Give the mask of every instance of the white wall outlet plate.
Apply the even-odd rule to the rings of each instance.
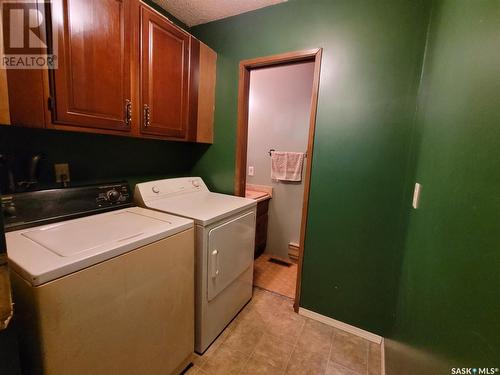
[[[422,188],[422,185],[418,183],[415,183],[414,193],[413,196],[413,200],[412,205],[414,209],[418,209],[419,205],[421,192]]]
[[[248,175],[250,176],[254,176],[255,170],[254,171],[254,166],[249,166]]]
[[[57,183],[62,183],[69,182],[70,180],[70,176],[69,165],[66,163],[63,163],[59,164],[54,164],[54,169]]]

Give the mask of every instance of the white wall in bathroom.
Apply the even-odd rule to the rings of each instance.
[[[273,198],[270,202],[268,238],[266,252],[284,258],[288,257],[288,242],[299,242],[304,182],[294,183],[278,182],[271,180],[271,159],[268,153],[270,149],[285,151],[306,152],[308,139],[314,63],[308,62],[281,66],[251,70],[250,87],[247,180],[248,184],[264,185],[273,186]],[[249,167],[253,167],[253,176],[249,176]]]

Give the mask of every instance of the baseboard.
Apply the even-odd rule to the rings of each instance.
[[[360,337],[377,344],[381,344],[383,342],[383,338],[380,336],[348,324],[342,322],[306,309],[299,307],[299,314],[312,319],[323,323],[336,328],[347,332]]]
[[[300,252],[299,250],[300,248],[298,244],[290,242],[288,245],[288,256],[295,264],[298,260]]]

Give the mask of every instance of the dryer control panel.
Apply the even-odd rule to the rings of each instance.
[[[158,199],[185,194],[201,192],[207,192],[209,191],[202,179],[199,177],[186,177],[184,178],[177,178],[160,180],[137,184],[135,190],[135,199],[144,204],[144,203]]]

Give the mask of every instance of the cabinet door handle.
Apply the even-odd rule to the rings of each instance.
[[[125,105],[125,122],[127,126],[131,126],[132,120],[132,104],[131,100],[127,99],[126,98]]]
[[[150,113],[151,111],[149,105],[145,104],[144,107],[144,127],[149,127],[150,125]]]

